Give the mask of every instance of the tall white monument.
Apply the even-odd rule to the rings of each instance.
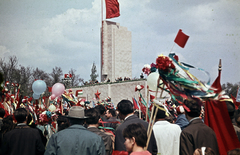
[[[132,78],[132,47],[131,40],[132,38],[130,30],[129,32],[126,27],[122,27],[119,23],[108,21],[103,21],[102,25],[101,42],[101,81],[105,81],[109,79],[113,83],[117,78],[122,77],[124,80],[124,77]]]

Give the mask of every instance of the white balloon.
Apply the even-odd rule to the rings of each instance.
[[[152,72],[152,74],[151,72],[147,78],[147,85],[148,85],[150,90],[155,91],[157,90],[157,82],[159,77],[159,73],[155,72]]]
[[[55,107],[52,103],[52,105],[50,105],[48,109],[49,109],[50,112],[54,112],[56,109],[56,105]]]

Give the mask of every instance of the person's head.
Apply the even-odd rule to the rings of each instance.
[[[63,116],[59,116],[57,119],[58,129],[58,131],[60,131],[69,127],[70,125],[70,124],[67,118]]]
[[[227,152],[227,155],[239,155],[240,153],[240,148],[236,148],[238,149],[231,150]]]
[[[227,105],[227,109],[231,120],[232,118],[233,120],[235,111],[235,107],[234,103],[233,103],[230,101],[225,101],[226,105]]]
[[[238,124],[236,125],[240,127],[240,114],[237,114],[235,117],[235,122]]]
[[[104,115],[105,115],[105,111],[106,111],[105,107],[102,105],[97,105],[95,108],[98,110],[101,116]]]
[[[201,112],[201,107],[202,101],[201,103],[200,99],[196,98],[192,98],[190,99],[186,99],[184,102],[184,103],[186,106],[190,111],[189,111],[185,109],[185,113],[187,118],[188,118],[188,116],[193,118],[194,117],[199,117]]]
[[[166,117],[166,111],[162,109],[158,109],[156,117],[156,120],[163,119],[167,118]],[[163,108],[162,106],[161,108]]]
[[[205,155],[215,155],[215,152],[213,151],[214,150],[209,147],[203,147],[201,148],[202,149],[198,148],[195,150],[193,155],[203,155],[203,151]]]
[[[126,148],[126,149],[128,152],[132,152],[133,151],[133,147],[137,146],[140,147],[144,148],[146,146],[147,138],[147,132],[143,125],[139,123],[135,124],[131,124],[126,127],[123,131],[123,137],[125,138],[125,142],[124,144]]]
[[[112,117],[116,117],[116,113],[115,109],[108,109],[106,112],[105,116],[107,117],[105,118],[109,118],[108,119]]]
[[[26,121],[27,121],[28,114],[29,114],[27,110],[24,108],[19,108],[14,111],[14,116],[17,122],[18,123],[22,123]]]
[[[133,113],[134,111],[132,102],[128,100],[122,100],[118,103],[117,108],[118,112],[119,110],[119,115],[120,119],[124,119],[127,115]]]
[[[93,108],[89,109],[87,109],[85,115],[85,116],[89,117],[86,119],[86,122],[88,125],[93,124],[98,124],[100,118],[100,114],[97,109]]]
[[[3,123],[1,127],[0,133],[1,132],[3,134],[4,134],[9,131],[10,131],[15,128],[15,124],[13,122],[13,116],[11,115],[6,116],[5,119],[4,117],[2,121]]]
[[[0,108],[0,118],[3,118],[5,114],[5,110],[2,108]],[[0,102],[0,104],[1,104],[1,103]]]

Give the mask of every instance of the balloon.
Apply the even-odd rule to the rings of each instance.
[[[151,72],[147,78],[147,85],[148,85],[150,90],[155,91],[157,90],[157,82],[159,77],[159,73],[155,72],[152,72],[152,74]]]
[[[50,99],[53,100],[57,97],[56,96],[55,94],[52,94]]]
[[[34,93],[39,95],[43,93],[46,89],[46,83],[42,80],[38,80],[34,81],[34,83],[32,85],[32,89]]]
[[[40,95],[38,94],[33,93],[33,95],[32,95],[34,99],[39,99]]]
[[[56,98],[57,97],[63,94],[65,89],[65,86],[61,83],[55,83],[52,88],[52,94],[55,94]]]
[[[50,112],[54,112],[56,109],[56,105],[55,107],[52,103],[52,105],[50,105],[48,109],[49,109]]]

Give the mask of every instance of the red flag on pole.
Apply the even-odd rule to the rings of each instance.
[[[180,47],[184,48],[185,45],[189,37],[189,36],[183,33],[181,29],[179,29],[178,33],[174,41],[174,42],[180,46]]]
[[[205,124],[212,128],[214,131],[216,135],[219,149],[219,154],[224,155],[226,155],[229,150],[232,150],[240,147],[240,143],[239,142],[236,134],[233,127],[230,117],[228,113],[227,106],[225,102],[226,101],[212,100],[208,100],[205,104]],[[221,92],[222,88],[221,87],[220,78],[221,74],[221,70],[219,68],[219,74],[218,76],[212,85],[212,87],[216,88],[218,90],[215,92]]]
[[[107,19],[116,17],[120,16],[119,9],[119,5],[118,0],[105,0],[106,6],[106,17]]]
[[[137,106],[137,102],[135,98],[132,98],[134,107],[134,109],[139,109],[138,104]]]

